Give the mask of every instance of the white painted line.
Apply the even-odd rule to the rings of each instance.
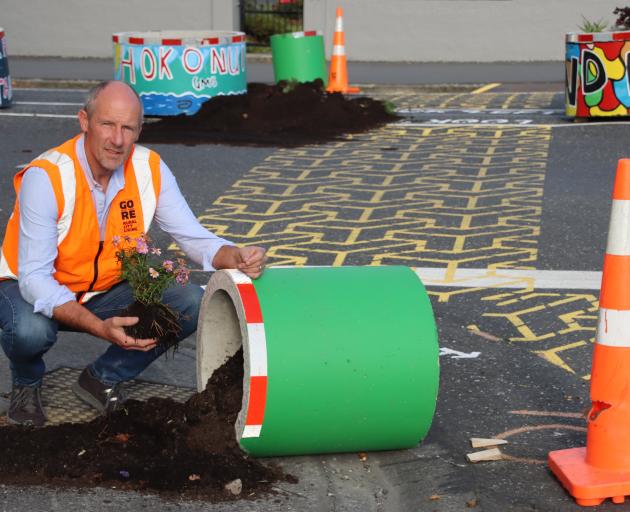
[[[24,113],[4,112],[0,112],[0,116],[19,117],[24,117],[47,118],[57,118],[78,119],[76,114],[71,115],[63,114],[51,114],[29,113]]]
[[[83,106],[83,103],[77,102],[54,102],[32,101],[15,101],[11,104],[16,105],[29,105],[52,106]]]
[[[411,267],[426,286],[453,287],[469,288],[474,287],[503,288],[525,288],[533,286],[540,289],[565,289],[588,290],[599,290],[601,283],[601,271],[578,271],[544,270],[496,269],[472,269],[460,268],[447,276],[447,268],[441,267]],[[324,266],[297,266],[280,265],[269,268],[319,268]]]
[[[563,128],[572,128],[587,127],[591,128],[612,125],[623,125],[630,124],[630,121],[605,122],[587,123],[573,123],[569,122],[556,124],[547,122],[543,123],[532,123],[529,119],[527,123],[498,123],[494,122],[482,123],[455,122],[425,123],[412,123],[402,122],[389,124],[389,126],[402,127],[430,127],[434,128],[445,127],[471,127],[475,128],[486,127],[503,127],[510,128],[527,126],[536,127]]]
[[[400,114],[447,114],[456,113],[473,114],[496,115],[547,115],[565,115],[565,109],[558,109],[510,108],[466,108],[462,107],[458,108],[428,108],[400,108],[395,111]]]
[[[418,267],[413,269],[426,286],[473,288],[503,288],[516,289],[520,288],[553,289],[599,290],[601,285],[601,272],[595,271],[559,271],[504,269],[457,269],[453,272],[448,274],[446,268]]]
[[[12,91],[27,91],[50,92],[69,92],[78,93],[84,95],[89,88],[90,87],[82,88],[50,88],[42,87],[38,88],[34,87],[26,87],[20,88],[14,87]],[[95,84],[98,82],[94,82]]]
[[[439,356],[451,356],[452,359],[463,359],[478,358],[481,352],[473,352],[467,353],[455,350],[445,347],[439,347]]]
[[[427,122],[423,123],[405,122],[392,123],[388,126],[403,127],[431,127],[433,128],[446,127],[504,127],[508,128],[515,127],[531,126],[542,127],[563,126],[549,123],[534,123],[528,119],[524,119],[519,122],[515,123],[504,122],[506,123],[497,122],[497,120],[488,120],[488,122],[480,122],[477,120],[470,122],[467,120],[462,120],[454,122],[451,120],[436,120],[436,122]]]
[[[628,121],[619,119],[614,121],[599,121],[579,123],[572,122],[568,122],[564,124],[559,124],[554,126],[561,127],[593,127],[613,125],[625,125],[630,124],[630,120]]]
[[[499,123],[493,122],[483,123],[455,122],[439,120],[439,122],[432,123],[430,122],[417,123],[404,121],[395,123],[389,123],[388,126],[395,127],[452,127],[463,126],[476,128],[483,127],[504,127],[508,128],[528,126],[537,127],[564,128],[593,128],[612,125],[625,125],[630,124],[630,121],[601,121],[589,123],[576,123],[568,121],[560,123],[551,123],[547,122],[541,123],[532,123],[531,120],[523,120],[519,123]]]

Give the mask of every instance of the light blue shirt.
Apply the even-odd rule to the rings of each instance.
[[[54,265],[57,255],[57,203],[51,183],[45,170],[33,166],[25,172],[19,194],[20,212],[20,226],[18,262],[18,278],[20,290],[24,299],[34,305],[34,311],[52,318],[54,308],[67,302],[76,300],[74,293],[54,279]],[[211,233],[200,224],[192,212],[183,196],[171,171],[165,163],[161,160],[161,186],[154,218],[160,228],[170,235],[193,262],[203,267],[204,271],[213,271],[212,261],[220,247],[232,243]],[[84,137],[80,136],[76,143],[77,156],[91,191],[101,232],[102,239],[108,212],[115,196],[125,185],[123,166],[119,167],[113,174],[105,192],[94,179],[84,150]]]

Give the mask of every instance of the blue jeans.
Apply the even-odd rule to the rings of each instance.
[[[13,280],[0,281],[0,325],[1,333],[0,342],[5,353],[10,361],[13,385],[28,386],[39,386],[46,371],[43,356],[56,342],[58,331],[71,330],[62,324],[39,313],[34,313],[33,306],[22,298],[17,281]],[[132,379],[140,373],[165,351],[162,347],[157,347],[146,352],[124,349],[112,343],[100,357],[89,366],[92,374],[105,384],[111,385]],[[164,303],[180,313],[182,320],[182,330],[178,338],[178,342],[196,331],[200,304],[203,293],[201,287],[189,283],[185,286],[173,285],[164,292]],[[104,293],[94,297],[83,305],[101,319],[119,316],[123,310],[134,301],[130,286],[125,281]]]

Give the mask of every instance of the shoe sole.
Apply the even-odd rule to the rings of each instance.
[[[72,386],[72,390],[78,398],[87,404],[96,409],[101,413],[105,413],[105,407],[95,398],[88,392],[81,387],[77,381]]]

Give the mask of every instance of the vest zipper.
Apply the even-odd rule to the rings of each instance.
[[[92,281],[89,286],[87,291],[81,292],[76,293],[77,302],[80,302],[84,295],[92,290],[98,278],[98,260],[104,246],[104,242],[102,239],[99,243],[99,247],[95,257],[93,266],[94,268],[94,276]]]
[[[94,277],[87,291],[88,292],[92,291],[93,287],[95,284],[98,278],[98,259],[103,249],[104,245],[104,241],[102,240],[100,241],[99,242],[99,247],[96,255],[94,261]]]

